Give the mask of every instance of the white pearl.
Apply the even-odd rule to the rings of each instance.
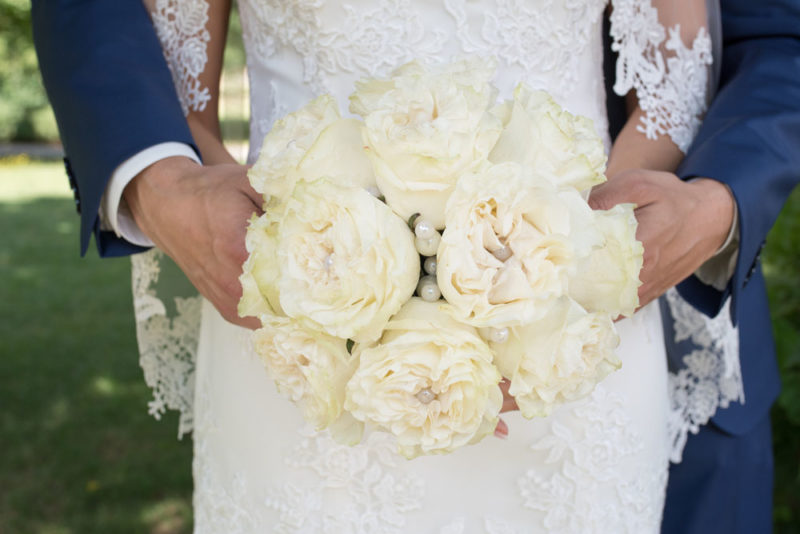
[[[415,397],[423,404],[427,405],[428,404],[437,398],[436,394],[429,388],[425,388],[416,393]]]
[[[327,271],[328,271],[333,267],[334,263],[334,261],[333,254],[329,254],[324,260],[323,263],[326,270]]]
[[[509,337],[509,330],[506,326],[502,328],[491,328],[489,333],[489,337],[490,341],[494,343],[501,344],[507,342]]]
[[[424,270],[427,274],[432,275],[436,275],[437,264],[437,260],[436,256],[432,256],[426,258],[423,265]]]
[[[437,302],[441,297],[441,292],[437,285],[435,277],[429,275],[421,278],[417,287],[417,295],[427,302]]]
[[[505,261],[511,257],[513,253],[510,248],[511,247],[506,246],[502,246],[502,247],[492,252],[492,253],[497,259],[501,261]]]
[[[425,239],[415,238],[415,245],[418,252],[423,256],[435,256],[437,253],[439,245],[441,241],[441,235],[435,231],[433,237],[429,239]]]
[[[381,193],[377,186],[370,186],[365,190],[373,196],[377,198],[381,197]]]
[[[430,239],[434,238],[434,234],[438,233],[432,224],[427,220],[419,216],[414,223],[414,231],[417,238],[424,240]]]

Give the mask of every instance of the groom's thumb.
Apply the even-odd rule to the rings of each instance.
[[[607,182],[594,187],[591,191],[588,201],[590,207],[594,210],[606,210],[610,209],[615,205],[622,202],[622,200],[616,198],[614,185]]]

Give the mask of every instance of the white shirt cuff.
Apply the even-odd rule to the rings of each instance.
[[[187,144],[176,142],[165,142],[145,149],[128,159],[118,166],[112,174],[100,203],[100,221],[102,229],[114,231],[117,236],[135,245],[146,247],[153,247],[153,243],[138,227],[122,195],[127,184],[143,170],[156,162],[169,157],[180,156],[188,157],[196,162],[201,163],[195,151]]]

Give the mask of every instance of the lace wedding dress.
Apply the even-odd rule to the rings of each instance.
[[[249,332],[226,323],[210,305],[196,297],[175,300],[175,310],[168,311],[153,289],[159,277],[158,251],[134,258],[134,289],[143,369],[156,394],[150,410],[157,415],[167,407],[182,409],[181,433],[194,427],[195,527],[196,533],[370,533],[646,533],[659,531],[670,454],[678,458],[687,433],[736,395],[737,361],[706,381],[718,388],[710,393],[691,368],[668,378],[660,310],[655,302],[619,324],[621,369],[604,380],[588,398],[561,407],[546,419],[525,420],[517,412],[503,415],[511,431],[507,441],[491,437],[446,456],[423,457],[408,461],[398,455],[390,435],[374,433],[356,448],[338,445],[325,433],[316,433],[305,425],[297,408],[279,394],[250,345]],[[507,97],[519,80],[548,91],[569,111],[590,117],[608,145],[603,69],[602,0],[242,0],[238,1],[247,52],[252,104],[250,161],[255,159],[262,140],[275,120],[322,93],[333,93],[345,110],[354,81],[366,75],[380,75],[413,58],[436,62],[471,53],[498,58],[497,86]],[[649,137],[668,135],[684,150],[692,139],[706,102],[712,43],[703,24],[692,26],[686,13],[657,10],[648,1],[618,0],[613,5],[611,34],[618,56],[616,92],[636,91],[646,115],[639,130]],[[152,12],[185,109],[203,109],[210,95],[198,80],[206,61],[208,6],[204,0],[158,0]],[[675,302],[685,324],[679,335],[702,337],[709,325]],[[707,361],[722,361],[736,350],[706,341]],[[722,374],[735,385],[722,392]]]

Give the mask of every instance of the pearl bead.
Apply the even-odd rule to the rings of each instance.
[[[433,237],[429,239],[425,239],[415,238],[415,245],[418,252],[423,256],[435,256],[437,253],[439,245],[441,241],[441,235],[435,231]]]
[[[438,233],[432,224],[427,220],[422,217],[418,217],[415,222],[414,226],[414,230],[416,237],[422,240],[425,240],[434,238],[434,234]]]
[[[427,302],[437,302],[441,297],[441,292],[436,282],[436,277],[429,275],[421,278],[417,287],[417,295]]]
[[[429,388],[425,388],[416,393],[415,397],[423,404],[427,405],[428,404],[437,398],[436,394]]]
[[[505,261],[510,258],[513,254],[509,246],[502,246],[491,253],[500,261]]]
[[[423,264],[424,271],[430,275],[435,275],[437,267],[437,260],[436,256],[432,256],[426,258]]]
[[[489,334],[489,340],[494,343],[501,344],[507,342],[509,337],[509,330],[506,326],[502,328],[491,328]]]
[[[333,254],[329,254],[324,260],[323,263],[326,270],[327,271],[328,271],[333,267],[334,263],[334,261]]]

